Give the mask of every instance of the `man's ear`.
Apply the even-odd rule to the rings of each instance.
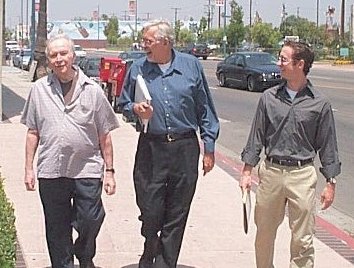
[[[299,68],[303,70],[304,68],[305,63],[303,59],[302,59],[298,61],[299,65]]]

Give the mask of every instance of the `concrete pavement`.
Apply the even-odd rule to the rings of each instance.
[[[241,196],[238,183],[240,163],[235,163],[217,152],[217,166],[206,177],[200,176],[186,229],[184,240],[179,260],[178,268],[227,268],[236,267],[247,268],[255,267],[254,248],[255,227],[252,219],[248,235],[243,234]],[[23,184],[24,164],[24,148],[26,128],[19,123],[20,115],[31,84],[28,80],[27,73],[14,68],[4,66],[2,75],[3,87],[3,110],[6,120],[0,124],[0,175],[5,178],[5,189],[8,197],[13,204],[15,209],[18,238],[27,268],[44,268],[51,267],[46,246],[43,213],[39,198],[38,189],[34,192],[27,192]],[[102,195],[107,215],[98,238],[97,254],[94,260],[97,266],[103,268],[136,268],[143,246],[143,240],[140,234],[140,223],[137,218],[139,214],[135,201],[132,174],[134,156],[138,135],[132,127],[121,119],[121,115],[117,115],[121,124],[120,128],[112,132],[114,148],[114,165],[116,169],[117,193],[113,196]],[[317,233],[315,241],[316,255],[315,266],[323,268],[342,267],[354,267],[354,240],[343,232],[321,218],[317,219]],[[288,267],[290,233],[286,218],[279,229],[276,242],[275,267]],[[253,205],[255,198],[252,192]]]

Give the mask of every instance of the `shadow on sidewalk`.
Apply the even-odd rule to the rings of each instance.
[[[4,120],[10,119],[15,116],[21,115],[24,105],[26,100],[20,96],[15,93],[10,89],[4,85],[2,85],[2,95],[3,105],[2,109],[3,109]]]
[[[123,268],[138,268],[138,264],[131,264],[129,265],[120,267]],[[193,266],[181,265],[177,265],[177,268],[196,268]]]

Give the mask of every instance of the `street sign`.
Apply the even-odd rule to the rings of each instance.
[[[224,6],[224,0],[215,0],[215,6]]]

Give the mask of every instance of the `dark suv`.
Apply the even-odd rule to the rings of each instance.
[[[202,57],[204,61],[205,60],[206,60],[208,56],[209,56],[211,52],[209,48],[208,48],[206,44],[189,44],[186,48],[182,49],[181,52],[186,53],[193,55],[197,57]]]

